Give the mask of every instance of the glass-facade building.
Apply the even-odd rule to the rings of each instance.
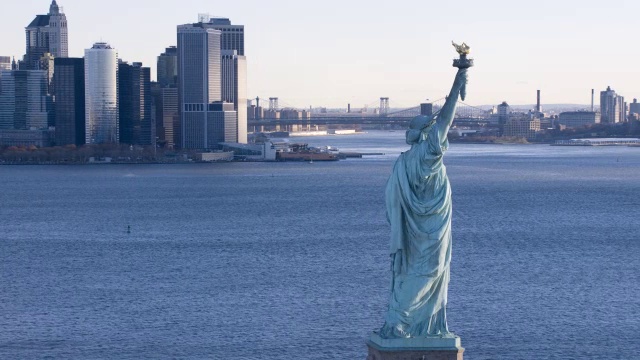
[[[0,129],[30,130],[31,129],[48,129],[49,114],[53,111],[52,106],[53,102],[47,91],[48,87],[47,71],[35,70],[4,70],[0,72]]]
[[[180,127],[179,114],[178,91],[178,87],[167,87],[161,88],[158,86],[152,86],[152,91],[156,122],[156,135],[158,138],[158,142],[162,147],[169,148],[180,147]]]
[[[74,144],[79,146],[85,144],[85,83],[84,62],[84,58],[56,58],[54,61],[55,65],[54,82],[54,91],[56,95],[55,108],[55,143],[59,146]]]
[[[5,70],[12,70],[12,68],[11,57],[7,56],[0,56],[0,71]]]
[[[166,48],[165,52],[158,56],[157,61],[157,81],[160,87],[173,87],[177,86],[178,69],[177,64],[177,49],[174,45],[170,47]]]
[[[119,122],[118,99],[118,80],[117,76],[118,66],[117,51],[108,44],[100,42],[94,44],[92,48],[85,51],[85,144],[119,143]]]
[[[139,145],[154,145],[156,136],[155,133],[155,124],[152,120],[151,109],[150,69],[147,67],[142,67],[142,63],[120,63],[118,66],[118,86],[119,130],[119,142],[124,144]]]

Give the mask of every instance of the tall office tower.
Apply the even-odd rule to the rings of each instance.
[[[84,58],[56,58],[54,61],[56,70],[55,74],[54,89],[56,95],[55,108],[55,143],[60,146],[73,144],[78,146],[85,144],[85,91],[84,62]]]
[[[634,120],[640,120],[640,103],[638,103],[637,99],[634,98],[632,103],[629,104],[629,117],[633,119]]]
[[[203,27],[221,31],[221,43],[223,74],[222,78],[223,96],[223,101],[232,102],[238,114],[236,126],[238,130],[237,141],[241,143],[247,143],[247,119],[246,104],[247,94],[246,81],[247,75],[244,42],[244,25],[232,25],[230,19],[226,18],[211,18],[206,14],[200,14],[199,17]],[[224,96],[225,92],[234,96]]]
[[[217,148],[221,138],[225,142],[236,142],[237,136],[230,136],[230,128],[234,129],[234,135],[237,131],[236,120],[230,121],[227,113],[237,114],[233,109],[221,102],[221,58],[220,47],[221,31],[203,27],[203,22],[194,24],[179,25],[177,29],[178,37],[178,87],[181,128],[181,147],[188,149],[210,149]]]
[[[118,93],[117,72],[118,68],[117,51],[106,43],[98,42],[90,49],[85,49],[85,144],[119,143],[118,116]]]
[[[503,125],[504,124],[508,121],[510,112],[510,107],[506,101],[497,106],[499,124]]]
[[[47,72],[48,86],[48,93],[54,95],[53,82],[54,69],[55,69],[54,58],[52,54],[47,52],[40,58],[38,70],[43,70]]]
[[[34,70],[2,70],[0,77],[0,129],[14,129],[18,130],[41,129],[46,129],[48,126],[51,98],[47,93],[47,75],[46,71]]]
[[[49,51],[55,58],[64,58],[68,57],[68,35],[67,20],[62,8],[57,5],[56,0],[53,0],[50,6],[49,17]]]
[[[177,49],[174,45],[170,47],[166,48],[165,52],[158,56],[157,61],[157,81],[160,87],[177,86],[178,69],[177,64]]]
[[[247,100],[246,69],[246,60],[244,56],[238,55],[236,50],[223,50],[221,62],[222,74],[222,100],[233,104],[238,116],[237,123],[237,142],[242,143],[247,143]]]
[[[178,75],[177,58],[178,54],[177,47],[173,46],[167,48],[157,59],[157,76],[158,82],[155,88],[152,89],[153,94],[156,123],[156,131],[159,143],[164,147],[169,148],[179,147],[180,141],[180,122],[178,108]]]
[[[0,56],[0,71],[5,70],[12,70],[12,68],[11,57],[7,56]]]
[[[37,15],[35,19],[25,28],[26,36],[26,52],[23,65],[20,69],[39,69],[39,62],[42,56],[49,51],[54,58],[63,58],[68,57],[68,32],[66,15],[63,13],[63,9],[59,7],[55,0],[52,0],[48,15]]]
[[[161,88],[158,83],[152,83],[152,88],[153,104],[155,112],[156,134],[160,146],[167,148],[173,148],[179,145],[180,124],[179,120],[178,91],[177,87],[167,87]]]
[[[615,91],[609,86],[606,91],[601,91],[600,95],[601,117],[601,123],[617,123],[625,121],[626,117],[626,107],[624,101],[624,97],[617,95]]]
[[[203,27],[221,31],[221,50],[236,50],[238,55],[243,56],[245,55],[244,40],[244,25],[232,25],[229,18],[210,18],[208,14],[199,14],[199,22]]]
[[[151,116],[151,104],[150,71],[149,67],[142,67],[142,63],[136,63],[130,64],[123,62],[118,65],[118,90],[119,122],[119,142],[124,144],[143,145],[155,145],[155,123],[153,123]]]

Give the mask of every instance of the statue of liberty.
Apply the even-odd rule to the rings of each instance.
[[[451,189],[442,157],[448,148],[447,135],[454,117],[459,95],[464,99],[468,67],[473,66],[472,59],[465,59],[469,49],[464,43],[463,53],[458,48],[461,58],[453,64],[459,68],[451,91],[440,111],[430,116],[418,116],[412,120],[406,134],[406,142],[412,147],[398,158],[386,186],[386,204],[387,218],[391,226],[391,244],[390,248],[392,280],[389,306],[383,327],[377,333],[383,339],[416,338],[452,336],[448,329],[446,314],[448,283],[449,284],[452,241],[451,228],[452,212]]]

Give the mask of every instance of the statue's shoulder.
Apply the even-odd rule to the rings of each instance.
[[[424,115],[418,115],[412,119],[409,125],[410,130],[411,129],[421,129],[425,127],[432,119],[432,117]]]

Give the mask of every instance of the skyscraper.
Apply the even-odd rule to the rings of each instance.
[[[505,101],[499,105],[497,110],[498,112],[499,124],[504,124],[507,122],[510,112],[511,112],[509,104]]]
[[[119,125],[117,72],[118,68],[117,51],[106,43],[98,42],[90,49],[85,49],[85,144],[119,143]]]
[[[62,8],[57,5],[56,0],[53,0],[50,6],[49,17],[49,50],[48,52],[56,58],[64,58],[68,57],[68,35],[67,20]]]
[[[156,134],[159,143],[163,147],[170,148],[179,147],[180,124],[179,119],[178,91],[177,87],[170,87],[160,88],[158,84],[152,83],[151,90],[153,98],[153,104],[155,112],[156,130]]]
[[[247,93],[246,80],[247,76],[244,41],[244,25],[232,25],[230,19],[226,18],[211,18],[206,14],[199,14],[201,24],[204,28],[213,29],[221,31],[222,78],[221,82],[223,95],[223,101],[234,103],[234,108],[238,115],[236,123],[237,133],[237,141],[243,143],[247,143]]]
[[[177,49],[174,45],[170,47],[166,48],[165,52],[158,56],[157,61],[157,81],[160,87],[165,88],[163,87],[177,86],[178,69],[177,64]]]
[[[199,18],[204,27],[221,31],[221,50],[236,50],[238,55],[243,56],[245,55],[244,40],[244,25],[232,25],[230,19],[226,18],[209,18],[208,14],[200,14]]]
[[[51,102],[51,97],[47,94],[47,75],[46,71],[34,70],[3,70],[0,74],[0,129],[14,129],[18,130],[41,129],[47,129]]]
[[[156,133],[159,143],[168,148],[180,147],[180,136],[181,132],[180,125],[178,98],[178,58],[178,52],[176,46],[169,46],[157,59],[157,77],[158,81],[156,85],[152,87],[153,100],[155,112]]]
[[[54,58],[51,54],[47,52],[40,59],[38,69],[43,70],[47,72],[48,88],[48,93],[54,95],[53,82],[53,78],[55,67]]]
[[[247,107],[246,60],[244,56],[238,55],[236,50],[223,50],[221,63],[222,73],[222,100],[226,102],[232,103],[237,114],[236,126],[237,130],[237,142],[242,143],[247,143]]]
[[[39,69],[39,62],[43,55],[48,52],[55,58],[63,58],[68,57],[68,32],[66,16],[58,5],[55,0],[52,0],[48,15],[37,15],[35,19],[25,28],[26,38],[26,53],[20,70]]]
[[[235,135],[237,131],[236,120],[229,122],[229,113],[238,116],[234,110],[221,102],[221,54],[220,49],[221,31],[205,27],[203,23],[179,25],[177,29],[178,41],[178,89],[180,110],[181,132],[181,147],[189,149],[210,149],[217,148],[220,141],[233,142],[237,141],[237,136],[231,137],[229,129],[233,127]]]
[[[611,124],[626,121],[626,107],[624,101],[624,97],[617,95],[615,91],[609,86],[606,91],[601,91],[600,99],[601,113],[601,123],[609,123]]]
[[[82,146],[85,142],[85,89],[84,58],[56,58],[54,80],[56,98],[55,105],[55,141],[58,146],[73,144]]]
[[[124,144],[147,145],[155,144],[155,125],[152,121],[151,116],[150,69],[147,67],[142,67],[142,63],[134,63],[131,65],[125,62],[118,64],[119,133],[119,142]]]
[[[634,98],[632,103],[629,103],[629,117],[634,120],[640,120],[640,102],[639,104],[636,98]]]
[[[0,71],[5,70],[12,70],[11,57],[7,56],[0,56]]]

